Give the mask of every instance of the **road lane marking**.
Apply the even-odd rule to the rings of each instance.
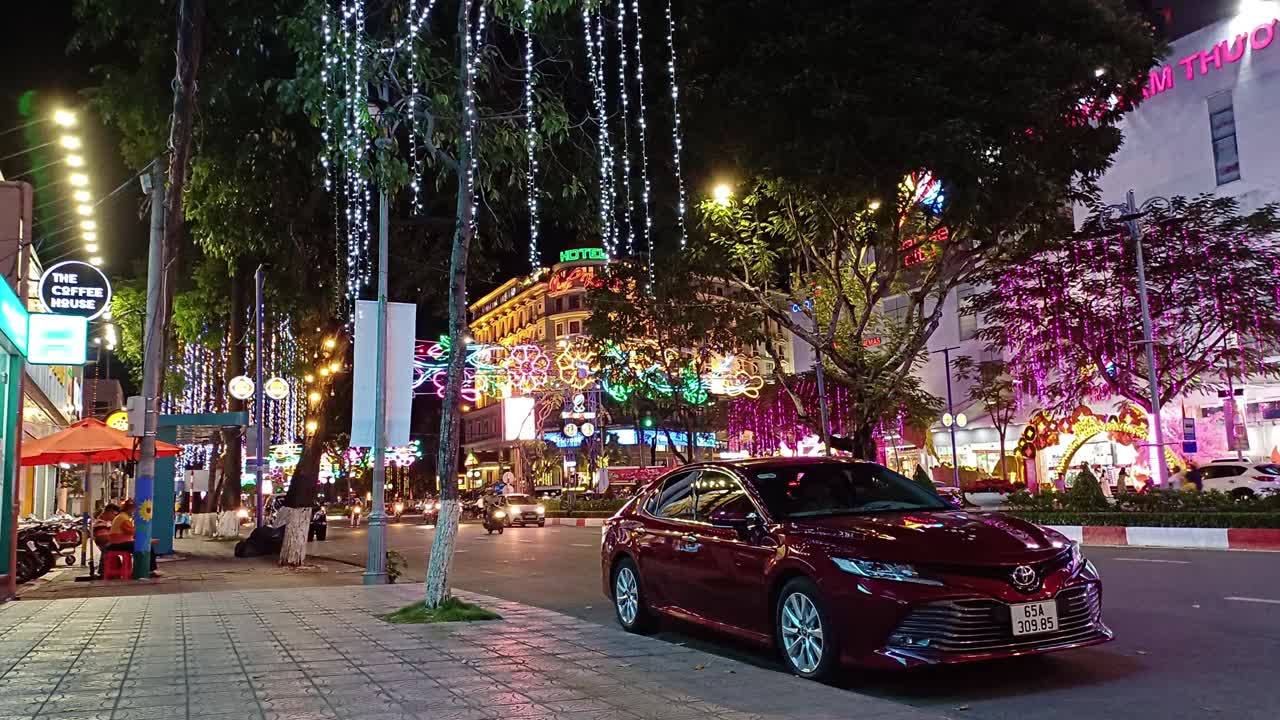
[[[575,547],[595,547],[594,545],[590,544],[575,543],[571,543],[570,546]]]
[[[1224,598],[1225,600],[1252,603],[1280,605],[1280,600],[1274,599],[1229,596]]]
[[[1191,564],[1190,561],[1158,559],[1138,558],[1118,557],[1113,559],[1117,561],[1140,562],[1167,564]]]

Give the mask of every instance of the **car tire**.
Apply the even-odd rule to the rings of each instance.
[[[638,634],[649,634],[655,629],[656,621],[647,607],[638,569],[634,561],[628,557],[624,557],[615,564],[612,575],[610,587],[617,621],[625,631]],[[624,599],[618,598],[621,592]]]
[[[541,527],[545,527],[545,520],[538,522],[538,527],[543,528]]]
[[[840,652],[835,628],[816,583],[806,577],[797,577],[787,582],[779,593],[775,609],[775,640],[784,664],[790,672],[803,678],[826,682],[831,681],[839,664]]]
[[[1229,493],[1230,496],[1237,500],[1248,500],[1255,497],[1255,492],[1250,488],[1243,487],[1232,489]]]

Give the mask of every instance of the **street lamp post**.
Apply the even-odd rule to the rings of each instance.
[[[386,367],[389,208],[389,200],[386,187],[379,187],[379,219],[375,379],[375,411],[372,454],[371,510],[368,520],[368,536],[366,570],[361,579],[365,585],[387,584],[385,529],[386,525],[385,502],[385,489]],[[384,134],[375,142],[381,153],[385,152],[393,129],[384,127]],[[384,106],[389,98],[389,90],[385,83],[380,86],[379,94]],[[374,116],[381,121],[383,115],[379,112]]]

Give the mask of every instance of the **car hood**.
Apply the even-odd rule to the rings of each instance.
[[[795,519],[787,523],[786,532],[829,546],[829,551],[884,561],[937,564],[976,565],[1033,562],[1056,555],[1069,542],[1059,533],[1004,514],[957,511],[914,511]]]

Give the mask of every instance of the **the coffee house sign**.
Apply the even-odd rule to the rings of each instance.
[[[111,287],[107,278],[101,270],[90,264],[78,261],[65,261],[48,268],[40,278],[39,295],[46,308],[52,313],[85,317],[90,320],[97,318],[110,307]]]
[[[1150,71],[1148,81],[1143,90],[1143,98],[1149,98],[1172,89],[1180,76],[1188,82],[1241,60],[1247,52],[1256,52],[1266,49],[1275,43],[1280,19],[1273,19],[1258,25],[1251,30],[1220,41],[1208,49],[1191,54],[1173,64],[1156,67]]]

